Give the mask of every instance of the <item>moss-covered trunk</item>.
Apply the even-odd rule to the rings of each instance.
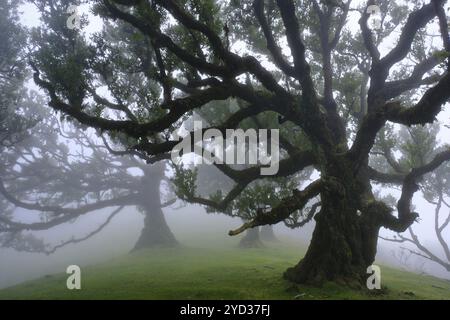
[[[319,285],[327,281],[333,281],[355,287],[360,287],[365,285],[367,277],[366,271],[368,266],[372,264],[375,258],[379,226],[373,219],[376,215],[370,212],[365,205],[372,196],[368,180],[361,174],[356,178],[350,174],[344,175],[349,171],[345,166],[337,170],[333,170],[334,176],[323,177],[328,182],[321,194],[322,210],[315,216],[316,224],[310,245],[305,256],[295,267],[288,269],[285,273],[285,278],[297,283],[305,283]]]

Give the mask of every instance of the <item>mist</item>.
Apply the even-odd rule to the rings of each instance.
[[[142,228],[144,216],[131,206],[114,218],[104,231],[92,238],[82,243],[65,247],[50,255],[40,254],[21,253],[11,249],[0,248],[0,287],[4,288],[30,280],[57,273],[65,273],[67,266],[72,265],[87,266],[101,263],[106,264],[112,259],[128,254],[136,241]],[[173,207],[164,210],[167,222],[179,241],[183,246],[195,248],[215,247],[219,250],[226,248],[237,248],[241,236],[231,237],[227,235],[228,231],[238,226],[242,221],[238,218],[233,218],[218,214],[208,214],[203,207],[195,205],[188,205],[177,208],[181,205],[177,203]],[[437,276],[446,279],[450,279],[450,274],[442,267],[430,261],[404,252],[397,244],[379,240],[376,262],[382,265],[400,268],[406,271]],[[75,223],[36,234],[55,243],[65,239],[70,235],[83,235],[87,233],[95,226],[101,223],[109,211],[99,211],[94,214],[84,217]],[[314,227],[314,221],[301,228],[292,230],[282,225],[275,226],[274,230],[278,239],[289,244],[297,244],[303,247],[307,247],[311,238]],[[419,225],[418,234],[425,239],[424,244],[435,252],[440,252],[441,248],[436,243],[429,231],[432,221],[424,221]],[[430,210],[425,204],[421,209]],[[247,254],[242,248],[242,255]],[[390,234],[385,231],[381,235]]]
[[[429,280],[435,298],[450,284],[450,112],[447,93],[450,67],[448,32],[442,31],[449,5],[433,9],[427,1],[418,3],[381,1],[371,13],[366,1],[318,3],[302,10],[287,4],[266,8],[263,0],[241,8],[232,1],[201,9],[193,16],[179,14],[177,4],[152,3],[146,10],[109,3],[97,6],[89,1],[54,0],[42,2],[0,5],[8,31],[1,48],[0,81],[0,289],[39,294],[36,284],[49,283],[48,291],[66,290],[67,266],[76,265],[98,277],[98,270],[122,263],[138,275],[146,267],[161,273],[173,269],[173,277],[161,278],[169,283],[193,278],[197,283],[180,286],[180,295],[161,291],[161,297],[178,298],[218,297],[302,299],[309,286],[330,281],[366,289],[364,270],[372,261],[391,277],[402,275],[392,291],[378,291],[395,298],[413,290],[402,285],[417,276],[414,291]],[[180,153],[176,162],[172,153],[184,138],[186,146],[204,150],[212,157],[218,134],[238,128],[242,130],[241,146],[221,146],[218,155],[231,150],[234,158],[220,163],[198,162],[198,155]],[[245,129],[273,131],[277,141],[270,148],[276,162],[267,178],[254,174],[262,168],[260,160],[248,164],[235,161],[234,154],[242,151],[244,159],[251,159],[250,143],[255,154],[267,140],[245,136]],[[244,286],[259,276],[257,285],[276,289],[276,295]],[[406,13],[421,10],[419,24],[426,28],[416,28]],[[204,127],[211,135],[210,140],[190,142]],[[375,13],[382,17],[377,29],[370,24]],[[208,265],[223,256],[229,266]],[[417,34],[414,41],[402,34],[403,29]],[[187,18],[206,20],[201,28]],[[113,267],[104,278],[119,277]],[[195,292],[199,283],[212,286]],[[146,265],[142,263],[154,254],[157,258]],[[3,71],[2,65],[9,64],[12,72]],[[328,39],[330,31],[337,32],[333,40]],[[200,130],[192,124],[202,120]],[[213,287],[223,279],[227,285]],[[168,14],[160,16],[155,7]]]

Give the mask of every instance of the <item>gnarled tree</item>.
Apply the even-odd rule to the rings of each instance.
[[[56,118],[47,112],[41,112],[39,123],[30,129],[32,134],[11,146],[1,154],[0,200],[4,209],[0,214],[0,245],[22,251],[52,253],[66,245],[78,243],[88,239],[102,231],[123,208],[137,207],[144,215],[144,225],[133,250],[145,248],[174,246],[178,244],[165,220],[162,208],[175,202],[173,198],[163,204],[161,199],[163,192],[162,182],[166,181],[165,189],[170,191],[170,184],[165,175],[165,162],[160,162],[155,164],[145,163],[146,156],[129,150],[118,151],[112,149],[106,141],[85,132],[86,128],[74,128],[71,124],[62,126]],[[78,220],[84,216],[94,214],[100,209],[113,209],[105,220],[86,235],[77,238],[76,236],[57,244],[47,244],[32,236],[32,232],[47,230]],[[21,208],[35,214],[35,218],[24,221],[16,212],[14,208]],[[28,108],[43,111],[39,104],[29,102]]]
[[[35,82],[49,94],[51,107],[73,117],[83,124],[111,132],[118,131],[138,140],[133,148],[155,158],[170,151],[178,142],[169,136],[172,129],[180,126],[185,116],[208,103],[237,97],[245,102],[244,107],[213,127],[223,132],[228,128],[234,128],[245,119],[268,112],[275,113],[280,121],[278,127],[294,126],[308,139],[308,145],[291,142],[295,135],[282,136],[285,155],[280,161],[276,177],[289,176],[313,165],[321,177],[300,190],[295,189],[268,212],[261,212],[238,229],[229,233],[233,235],[255,227],[274,224],[288,219],[306,206],[312,198],[320,196],[321,210],[315,215],[316,225],[308,251],[299,264],[285,272],[286,278],[299,283],[320,283],[328,280],[357,285],[365,282],[367,265],[374,263],[379,229],[383,227],[399,232],[407,230],[418,218],[418,213],[411,211],[411,200],[418,188],[419,179],[450,159],[450,150],[444,150],[427,163],[402,175],[392,175],[372,170],[369,165],[370,152],[380,131],[389,122],[405,126],[432,123],[450,97],[450,78],[447,61],[436,61],[436,55],[445,59],[450,51],[450,43],[443,0],[431,0],[422,5],[399,5],[383,0],[384,8],[391,10],[393,5],[400,10],[389,12],[385,11],[380,30],[371,30],[367,6],[377,4],[371,0],[359,8],[351,7],[351,1],[253,0],[230,1],[120,0],[89,1],[95,5],[95,12],[110,23],[125,24],[129,27],[129,37],[122,38],[122,59],[112,58],[111,82],[106,84],[96,63],[112,52],[106,43],[94,40],[94,44],[84,41],[81,32],[71,30],[61,37],[54,25],[48,24],[36,42],[37,50],[34,58]],[[220,169],[235,182],[235,187],[220,200],[200,199],[190,193],[191,200],[223,211],[250,183],[261,178],[259,166],[238,170],[226,165],[218,165]],[[401,180],[402,194],[397,204],[397,211],[374,198],[371,181]],[[416,44],[428,37],[419,31],[429,27],[439,30],[441,42],[435,49],[429,42],[421,60],[411,64],[409,58],[416,53]],[[359,82],[360,96],[358,117],[353,116],[354,106],[345,94],[348,76],[356,75],[352,80]],[[107,84],[113,93],[110,101],[95,100],[96,91]],[[360,9],[359,31],[347,18],[353,9]],[[125,87],[124,74],[142,79],[142,85]],[[403,103],[401,96],[406,93],[415,97],[414,103]],[[140,104],[129,98],[147,94],[147,101]],[[127,119],[115,116],[107,109],[119,109]],[[57,71],[73,69],[68,80]],[[66,6],[70,1],[48,1],[57,6]],[[348,38],[361,39],[361,48],[355,46]],[[391,41],[392,45],[387,50],[380,38]],[[119,63],[133,58],[134,64]],[[160,94],[153,94],[154,87],[160,88]],[[249,86],[246,77],[258,85]],[[122,92],[113,88],[121,85]],[[433,55],[433,49],[442,53]],[[359,66],[354,61],[364,62]]]

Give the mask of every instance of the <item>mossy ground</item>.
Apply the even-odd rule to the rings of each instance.
[[[37,280],[31,281],[0,291],[0,299],[450,299],[450,282],[427,276],[422,276],[382,266],[382,282],[385,289],[380,292],[370,292],[366,290],[356,291],[344,288],[331,283],[320,288],[294,285],[284,280],[281,275],[286,268],[295,264],[303,253],[297,246],[278,244],[260,249],[244,249],[217,247],[200,248],[152,249],[132,253],[99,265],[82,267],[82,290],[69,291],[66,287],[67,274],[49,275]]]

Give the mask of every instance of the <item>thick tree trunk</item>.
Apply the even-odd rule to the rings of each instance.
[[[270,225],[266,225],[261,227],[260,234],[261,240],[265,241],[274,242],[278,241],[274,233],[273,227]]]
[[[139,207],[142,212],[145,216],[144,221],[144,226],[138,239],[132,251],[148,248],[159,247],[174,247],[179,245],[179,244],[169,227],[166,221],[161,207],[160,190],[160,183],[164,173],[164,167],[158,166],[152,166],[145,174],[144,178],[142,180],[143,187],[141,204]]]
[[[251,228],[253,229],[249,229],[241,240],[239,244],[239,247],[244,248],[259,248],[264,247],[264,246],[260,239],[260,233],[259,228]]]
[[[376,215],[368,209],[363,212],[359,210],[363,201],[365,191],[371,193],[366,182],[361,184],[353,179],[347,179],[340,177],[339,181],[333,178],[333,183],[325,190],[321,194],[322,209],[315,217],[316,225],[309,248],[304,258],[294,267],[287,270],[284,275],[286,279],[298,283],[303,283],[315,285],[320,285],[327,281],[331,281],[357,288],[365,286],[367,276],[366,271],[368,266],[372,264],[375,258],[379,228],[379,224],[376,220]]]

